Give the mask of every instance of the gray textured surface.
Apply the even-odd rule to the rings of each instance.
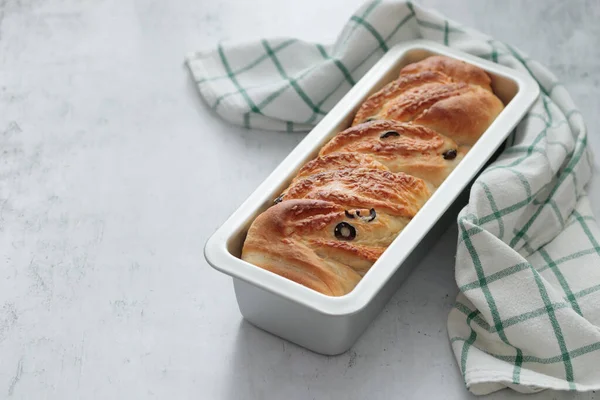
[[[243,1],[73,0],[0,0],[0,323],[0,398],[37,399],[106,398],[246,398],[301,399],[420,398],[457,399],[467,397],[445,333],[446,317],[456,294],[452,268],[456,230],[451,229],[351,351],[338,357],[321,357],[250,327],[240,319],[229,279],[208,268],[201,253],[207,238],[303,136],[241,130],[218,121],[202,104],[182,63],[185,52],[211,47],[219,40],[286,35],[330,42],[361,0]],[[549,67],[564,81],[587,120],[592,146],[600,153],[599,119],[600,53],[599,1],[462,1],[426,0],[424,4],[519,47]],[[546,392],[530,398],[572,399],[575,394]],[[600,211],[598,177],[591,189],[597,215]],[[496,399],[519,397],[505,390],[489,398]],[[600,396],[590,393],[579,397],[589,399]]]

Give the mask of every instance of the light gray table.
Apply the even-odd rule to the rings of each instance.
[[[350,352],[338,357],[318,356],[244,324],[237,309],[230,280],[207,267],[201,251],[207,238],[303,137],[299,135],[240,130],[216,119],[201,102],[183,64],[184,53],[213,46],[218,40],[287,35],[314,41],[331,41],[361,0],[225,0],[103,0],[93,1],[59,0],[0,1],[0,342],[0,398],[39,399],[99,398],[223,399],[350,399],[379,398],[456,399],[468,397],[446,337],[446,317],[457,292],[452,274],[456,229],[452,227]],[[457,1],[429,0],[422,3],[517,46],[550,67],[564,81],[587,120],[592,144],[600,154],[599,118],[600,58],[600,4],[596,1]],[[600,211],[598,176],[591,187],[596,212]],[[573,394],[547,392],[530,398],[570,398]],[[495,399],[519,397],[508,390],[489,397]],[[594,399],[593,392],[580,398]]]

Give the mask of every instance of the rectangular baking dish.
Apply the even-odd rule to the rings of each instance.
[[[205,258],[213,268],[232,276],[239,309],[245,319],[256,326],[315,352],[330,355],[343,353],[350,348],[386,303],[412,269],[456,217],[464,202],[459,200],[479,172],[500,147],[539,95],[539,87],[533,78],[526,74],[429,41],[417,40],[398,45],[390,49],[382,58],[339,102],[214,234],[208,240],[205,247]],[[506,107],[465,157],[367,273],[351,293],[340,297],[327,296],[239,259],[248,228],[256,217],[272,204],[272,199],[278,196],[304,164],[315,157],[323,145],[339,132],[349,127],[356,111],[367,97],[397,77],[401,68],[410,63],[419,61],[431,55],[444,55],[468,62],[482,68],[490,74],[494,91]]]

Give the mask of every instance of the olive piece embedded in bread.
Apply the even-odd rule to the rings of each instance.
[[[340,222],[342,223],[337,224],[334,230],[335,237],[341,240],[353,240],[356,236],[356,229],[351,225],[345,222]]]
[[[355,213],[356,215],[366,222],[370,222],[374,220],[376,217],[376,213],[374,208],[369,209],[369,216],[361,216],[360,210],[356,210]],[[351,213],[347,210],[344,211],[346,217],[350,219],[354,219],[355,215]]]
[[[457,154],[457,150],[453,149],[447,151],[442,154],[445,160],[452,160],[456,158]]]
[[[373,221],[376,217],[376,212],[374,208],[371,208],[370,211],[370,213],[368,217],[363,217],[363,219],[365,222],[369,222]]]
[[[380,139],[385,139],[389,137],[398,137],[401,135],[396,131],[391,130],[393,131],[388,131],[383,133],[380,137]]]

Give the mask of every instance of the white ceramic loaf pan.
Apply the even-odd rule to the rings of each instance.
[[[258,327],[318,353],[332,355],[344,352],[350,348],[398,288],[403,280],[457,215],[457,200],[515,127],[539,95],[538,85],[530,76],[429,41],[413,41],[393,47],[349,92],[305,138],[206,243],[205,256],[208,263],[216,269],[233,277],[234,287],[240,311],[246,320]],[[253,220],[271,204],[304,164],[315,157],[323,145],[339,132],[349,127],[356,111],[367,97],[397,77],[401,68],[435,54],[444,55],[471,63],[487,71],[491,75],[494,92],[505,103],[505,108],[456,168],[372,267],[351,293],[340,297],[327,296],[241,260],[241,251],[247,231]]]

